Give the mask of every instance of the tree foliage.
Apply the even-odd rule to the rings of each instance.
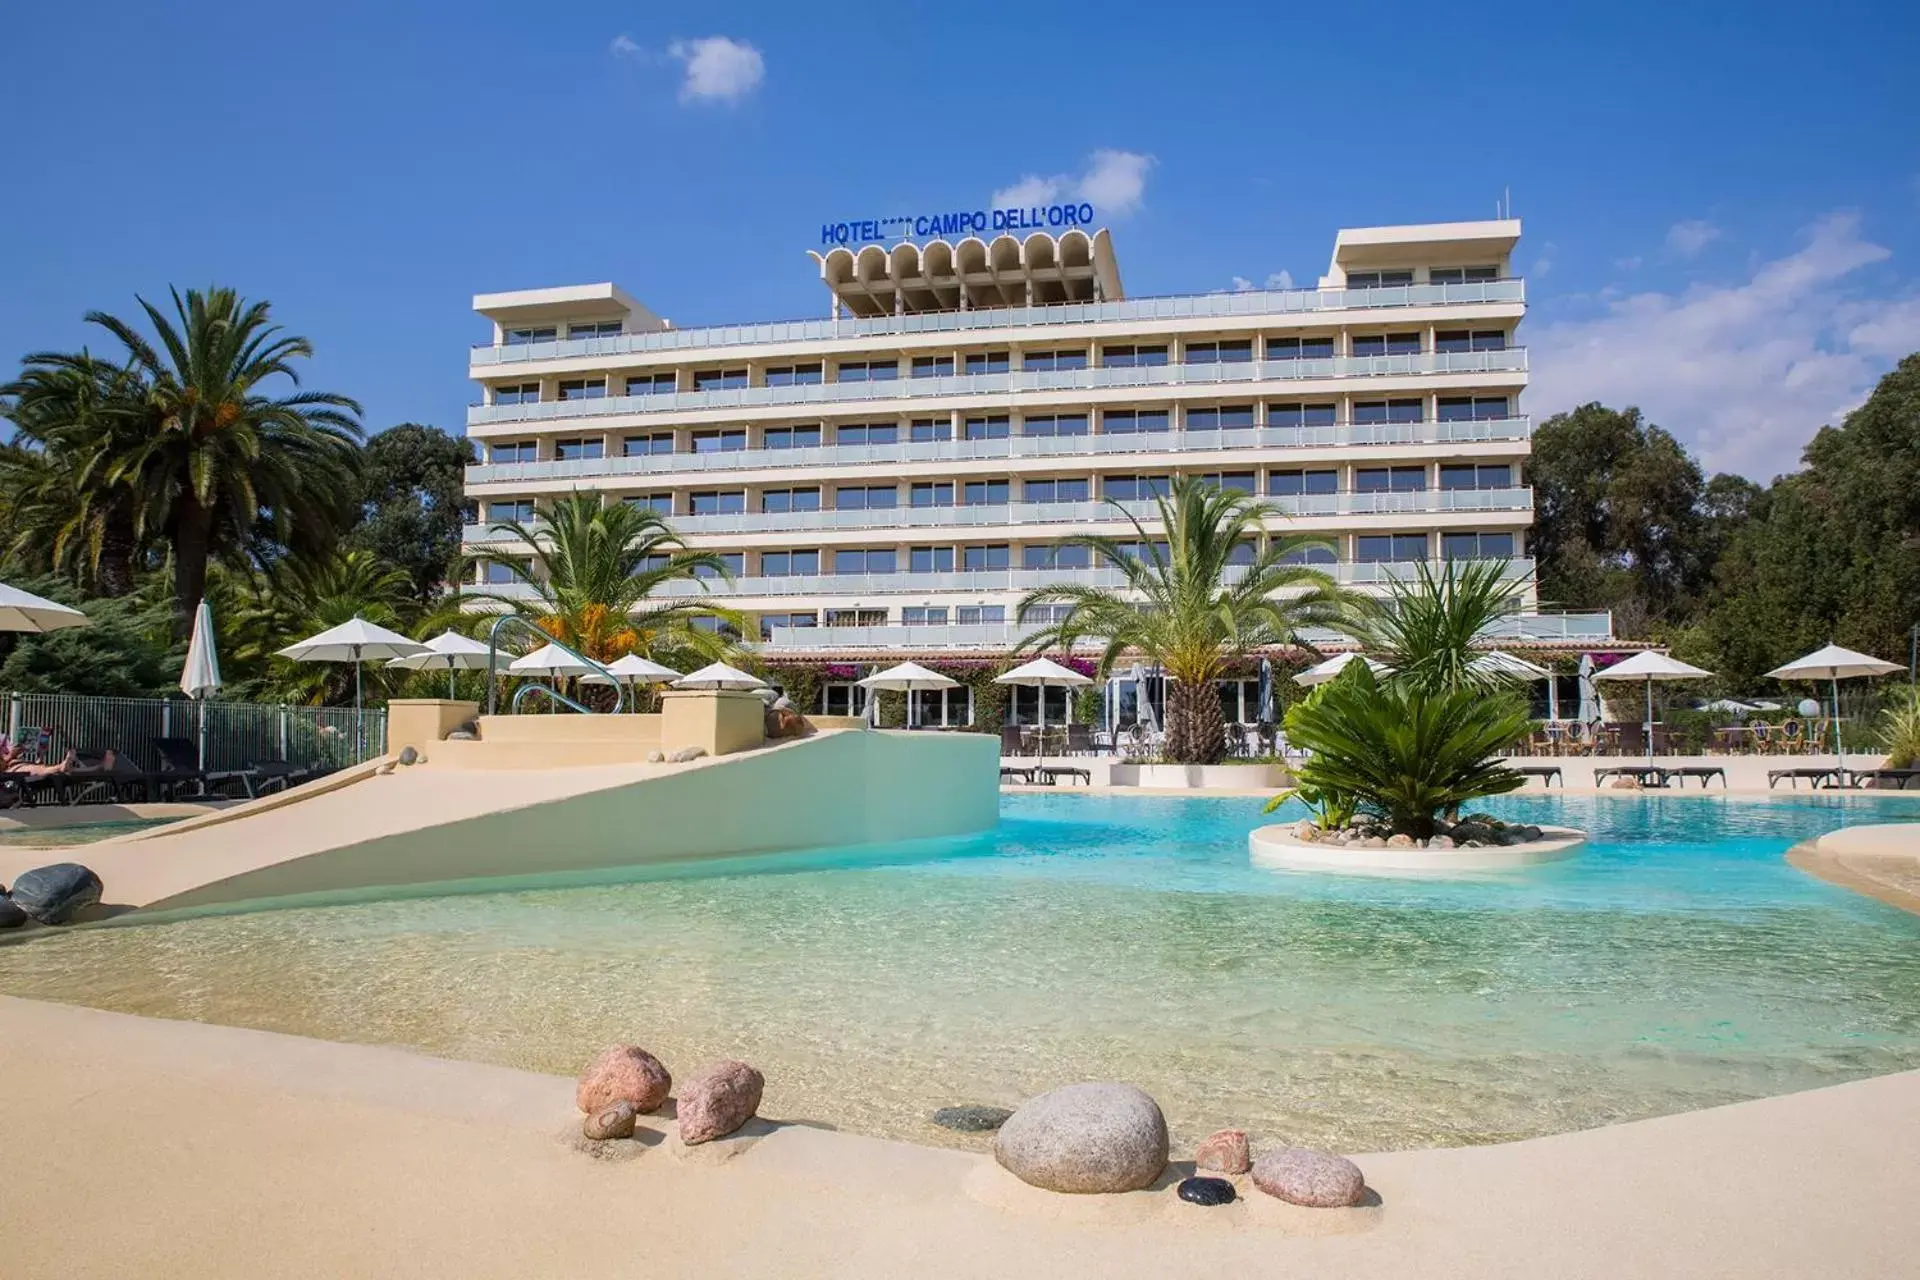
[[[430,427],[407,422],[368,439],[360,469],[360,522],[347,537],[347,545],[370,552],[407,573],[415,599],[425,602],[442,593],[458,570],[467,501],[464,496],[465,467],[473,461],[472,442]]]

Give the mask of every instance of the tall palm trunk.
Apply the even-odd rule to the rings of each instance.
[[[1196,684],[1169,680],[1166,688],[1167,720],[1166,756],[1173,763],[1208,765],[1218,763],[1225,755],[1225,727],[1218,694],[1210,681]]]
[[[108,512],[103,522],[96,571],[96,585],[102,595],[111,598],[129,596],[135,589],[135,561],[139,550],[133,514],[128,505],[120,503]]]
[[[175,584],[174,599],[174,629],[176,640],[190,637],[198,604],[204,594],[211,547],[214,512],[189,495],[182,497],[177,507],[173,535]]]

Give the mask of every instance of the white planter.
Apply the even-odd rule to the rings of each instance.
[[[1255,864],[1278,869],[1389,876],[1432,876],[1516,869],[1575,856],[1587,843],[1586,832],[1567,828],[1543,828],[1542,840],[1517,845],[1442,849],[1411,847],[1369,848],[1298,839],[1293,833],[1293,823],[1260,827],[1249,835],[1250,854]]]
[[[1134,787],[1164,789],[1225,790],[1277,790],[1292,785],[1284,766],[1277,764],[1231,764],[1209,765],[1147,764],[1117,763],[1111,766],[1110,785],[1117,787]]]

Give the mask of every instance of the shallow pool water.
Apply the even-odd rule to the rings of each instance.
[[[122,837],[144,829],[165,824],[176,819],[158,819],[84,823],[55,827],[24,827],[0,828],[0,846],[63,847]]]
[[[1250,865],[1245,835],[1264,820],[1255,801],[1010,795],[991,837],[793,857],[787,870],[711,863],[617,883],[301,908],[72,933],[0,949],[0,991],[341,1039],[408,1044],[436,1053],[570,1074],[603,1043],[630,1038],[651,1047],[680,1075],[719,1055],[742,1056],[767,1070],[767,1113],[915,1140],[967,1142],[925,1122],[934,1107],[963,1102],[1007,1103],[1073,1079],[1124,1078],[1155,1094],[1181,1142],[1233,1123],[1260,1136],[1358,1150],[1512,1139],[1804,1088],[1920,1065],[1920,920],[1801,874],[1781,858],[1791,842],[1848,823],[1920,818],[1920,806],[1890,798],[1510,797],[1486,806],[1502,816],[1588,828],[1594,840],[1577,860],[1460,882],[1341,877],[1267,871]]]

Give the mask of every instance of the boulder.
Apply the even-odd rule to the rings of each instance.
[[[1449,835],[1437,835],[1430,838],[1426,847],[1433,849],[1450,849],[1455,847],[1455,840]]]
[[[1247,1132],[1237,1129],[1224,1129],[1214,1133],[1200,1143],[1195,1155],[1195,1165],[1199,1169],[1238,1175],[1246,1173],[1250,1167],[1250,1148]]]
[[[583,1133],[586,1138],[598,1141],[631,1138],[635,1132],[637,1112],[633,1104],[625,1098],[621,1098],[587,1117],[583,1125]]]
[[[1178,1184],[1176,1191],[1180,1200],[1203,1206],[1218,1206],[1233,1203],[1237,1196],[1234,1185],[1225,1179],[1212,1177],[1194,1176],[1185,1179]]]
[[[652,750],[647,753],[646,758],[646,762],[651,763],[660,763],[664,762],[666,758],[664,752],[659,750]]]
[[[22,874],[12,888],[11,901],[25,914],[41,924],[52,925],[67,923],[80,911],[99,902],[103,887],[99,877],[89,869],[76,863],[60,863],[31,870]]]
[[[743,1061],[724,1060],[705,1069],[684,1084],[677,1100],[678,1135],[684,1145],[693,1146],[734,1133],[756,1116],[764,1088],[764,1075]]]
[[[944,1128],[961,1132],[990,1132],[999,1129],[1013,1113],[1010,1109],[979,1105],[947,1106],[936,1110],[931,1117],[933,1123]]]
[[[1263,1192],[1295,1205],[1318,1208],[1347,1207],[1361,1204],[1365,1194],[1364,1178],[1358,1166],[1343,1157],[1304,1148],[1284,1148],[1264,1155],[1252,1164],[1252,1180]]]
[[[1386,847],[1393,848],[1410,848],[1415,846],[1415,840],[1411,835],[1404,833],[1396,833],[1386,838]]]
[[[1315,842],[1319,837],[1319,831],[1316,825],[1310,820],[1302,820],[1295,825],[1292,833],[1295,838],[1304,842]]]
[[[580,1110],[593,1117],[622,1099],[630,1103],[637,1113],[649,1113],[660,1107],[668,1097],[672,1084],[671,1074],[659,1060],[642,1048],[631,1045],[615,1045],[605,1050],[588,1065],[579,1078],[575,1102]]]
[[[789,707],[774,706],[767,709],[764,715],[764,734],[770,740],[808,737],[814,732],[813,726],[798,712]]]
[[[0,891],[0,930],[16,928],[25,924],[30,917],[8,896]]]
[[[676,750],[668,754],[666,758],[667,762],[676,763],[685,763],[704,757],[707,753],[704,748],[697,746],[688,746]]]
[[[1612,789],[1635,790],[1642,789],[1639,779],[1631,776],[1619,776],[1609,780],[1607,785]]]
[[[1112,1083],[1084,1083],[1062,1087],[1028,1100],[1006,1122],[995,1137],[994,1152],[997,1161],[1021,1180],[1043,1189],[1072,1193],[1109,1193],[1142,1189],[1154,1183],[1166,1166],[1169,1141],[1164,1117],[1152,1098],[1134,1086]]]

